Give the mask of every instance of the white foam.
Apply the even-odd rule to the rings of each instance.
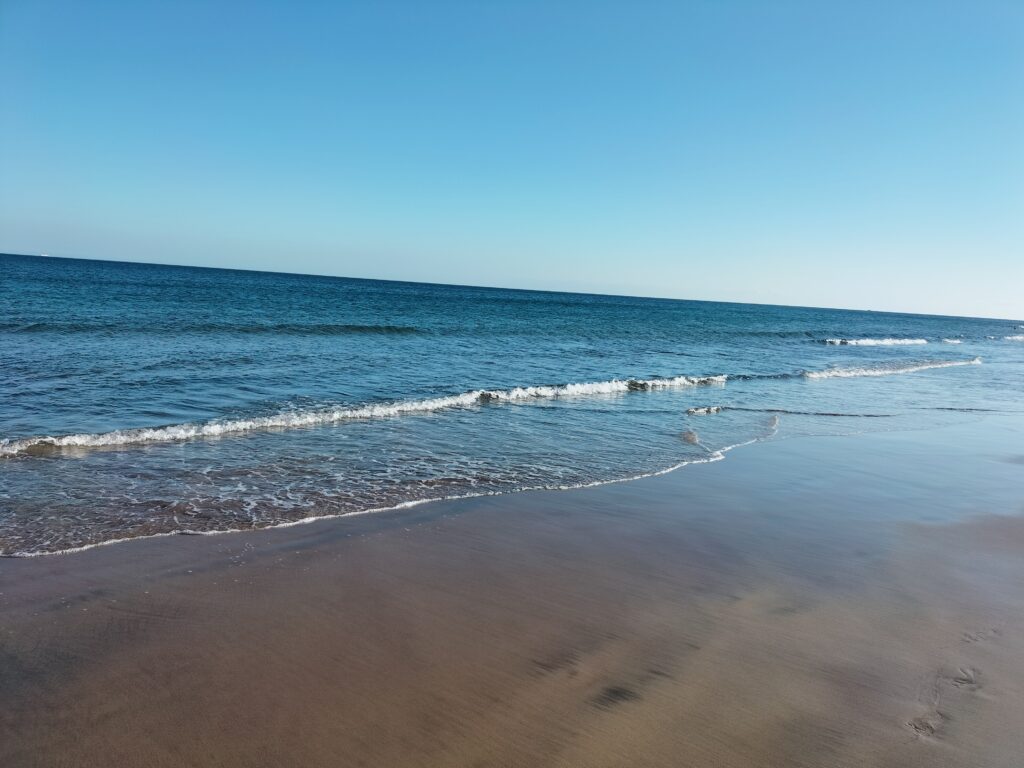
[[[1010,341],[1019,341],[1024,342],[1024,334],[1015,335],[1005,336],[1004,339]]]
[[[687,410],[687,415],[710,415],[720,413],[723,408],[720,406],[708,406],[704,407],[694,407]]]
[[[804,371],[803,376],[810,379],[843,378],[877,376],[883,376],[910,373],[931,369],[981,364],[982,360],[979,356],[970,360],[952,361],[932,361],[903,365],[893,365],[873,367],[843,368],[836,368],[819,371]]]
[[[825,343],[829,345],[872,346],[890,346],[921,345],[929,343],[926,339],[875,338],[850,339],[834,338],[825,339]]]
[[[258,531],[285,528],[345,517],[351,517],[407,509],[427,504],[525,492],[552,491],[568,491],[629,482],[665,475],[687,466],[713,463],[725,459],[727,452],[775,437],[776,421],[767,435],[716,449],[709,449],[708,455],[698,458],[685,460],[659,470],[618,478],[574,484],[529,486],[507,491],[480,492],[405,501],[389,506],[349,512],[318,515],[258,527]],[[186,529],[112,539],[58,550],[19,552],[2,555],[11,558],[29,558],[75,554],[96,548],[148,539],[184,535],[199,535],[208,536],[252,532],[254,527],[208,530],[198,530]]]
[[[961,344],[963,340],[951,338],[944,338],[941,340],[945,343],[950,344]]]
[[[222,419],[149,428],[122,429],[103,433],[85,433],[0,440],[0,456],[19,454],[34,448],[97,447],[167,442],[248,432],[308,427],[354,420],[394,417],[405,414],[422,413],[494,402],[509,402],[622,393],[630,391],[686,387],[725,383],[726,376],[701,377],[679,376],[669,378],[614,380],[599,382],[521,387],[503,390],[475,390],[455,395],[433,398],[356,406],[280,412],[266,416],[241,419]]]

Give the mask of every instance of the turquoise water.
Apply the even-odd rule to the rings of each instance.
[[[847,434],[871,430],[923,429],[992,412],[1024,411],[1024,322],[492,289],[0,255],[0,553],[52,552],[136,535],[232,530],[384,508],[428,499],[608,482],[724,458],[732,446],[799,434]]]

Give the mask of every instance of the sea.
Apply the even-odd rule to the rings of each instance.
[[[324,517],[369,513],[442,499],[618,482],[724,460],[747,444],[810,435],[852,435],[869,431],[924,430],[1024,409],[1024,320],[1001,320],[502,289],[0,254],[0,555],[25,556],[58,553],[142,536],[215,533],[300,523]]]

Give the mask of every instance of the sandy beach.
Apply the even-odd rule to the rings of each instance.
[[[1024,2],[392,2],[0,2],[0,768],[1024,768]]]
[[[1024,750],[1024,560],[1024,443],[1020,421],[1001,417],[925,432],[791,439],[736,450],[724,461],[649,479],[570,492],[533,492],[445,503],[250,533],[144,539],[69,555],[0,560],[0,764],[7,766],[830,766],[1018,766]]]

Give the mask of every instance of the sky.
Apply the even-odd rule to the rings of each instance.
[[[437,1],[389,2],[137,2],[0,0],[0,251],[420,281],[718,300],[1024,318],[1024,2],[1009,2],[772,2]]]

